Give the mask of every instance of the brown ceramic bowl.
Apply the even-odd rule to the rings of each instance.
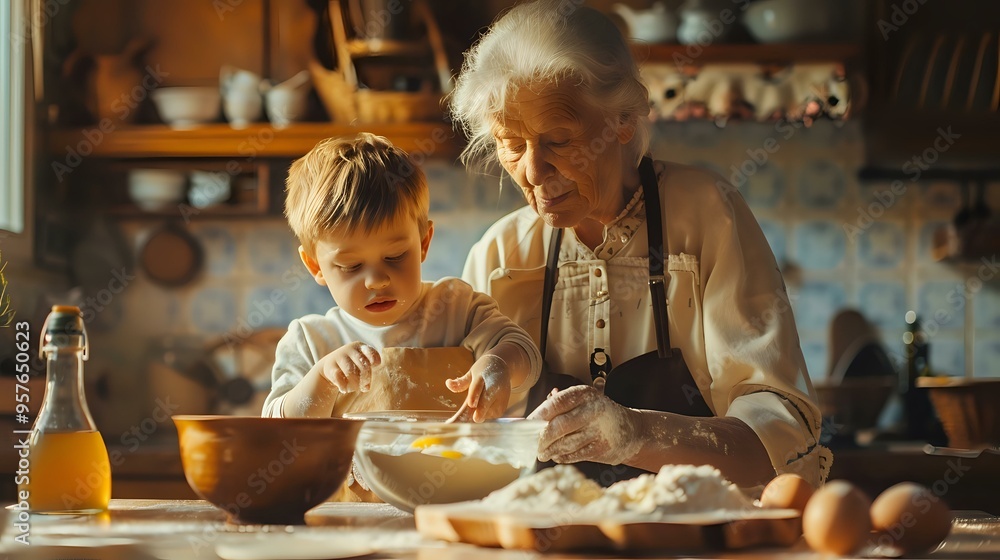
[[[305,512],[328,499],[343,483],[350,468],[356,440],[363,421],[337,418],[274,418],[196,415],[178,415],[172,417],[178,431],[181,459],[187,481],[196,494],[227,512],[231,522],[270,524],[304,524]]]

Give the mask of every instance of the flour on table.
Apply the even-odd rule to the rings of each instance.
[[[482,500],[484,506],[504,512],[534,512],[578,508],[593,501],[601,496],[602,488],[595,482],[586,477],[575,468],[568,465],[557,465],[516,481],[499,490],[495,491]]]
[[[751,501],[736,485],[724,478],[718,469],[709,465],[664,465],[657,474],[643,474],[633,479],[621,481],[608,488],[599,499],[588,504],[582,512],[598,516],[603,516],[621,513],[632,513],[652,516],[741,510],[753,507]]]
[[[724,478],[719,470],[711,466],[677,465],[664,465],[657,474],[645,474],[630,480],[620,481],[605,490],[570,465],[559,465],[518,480],[486,497],[481,503],[488,508],[506,512],[543,512],[549,514],[572,511],[583,517],[605,518],[616,515],[639,515],[657,517],[668,515],[742,510],[753,507],[752,502],[732,483]]]

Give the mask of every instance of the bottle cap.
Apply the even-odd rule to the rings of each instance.
[[[54,335],[58,334],[73,335],[80,335],[84,334],[84,328],[80,310],[77,306],[53,306],[52,310],[45,323],[43,335]]]
[[[87,360],[89,356],[89,342],[83,321],[81,309],[77,306],[59,305],[54,305],[42,326],[42,342],[39,346],[39,356],[44,357],[45,350],[53,350],[57,348],[84,348],[83,359]]]
[[[75,314],[80,315],[81,311],[79,307],[75,306],[65,305],[53,305],[51,309],[51,313],[62,313]]]

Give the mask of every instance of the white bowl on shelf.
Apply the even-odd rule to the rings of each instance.
[[[191,128],[199,125],[216,121],[219,116],[221,104],[221,96],[217,87],[193,87],[167,87],[154,90],[151,95],[161,118],[171,127],[180,129]]]
[[[853,3],[834,0],[758,0],[749,4],[743,15],[743,23],[753,38],[762,43],[818,42],[841,39],[845,31],[845,27],[851,20],[850,11],[854,9]]]
[[[128,179],[128,193],[131,200],[140,208],[147,211],[156,211],[166,209],[184,200],[186,193],[187,174],[180,171],[164,169],[134,169],[129,172]]]

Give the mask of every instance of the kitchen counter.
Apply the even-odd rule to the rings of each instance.
[[[303,558],[309,552],[317,553],[312,558],[347,557],[370,550],[382,558],[429,560],[526,560],[545,558],[553,560],[580,557],[487,549],[426,539],[416,532],[413,517],[391,506],[381,504],[325,503],[308,513],[306,526],[240,526],[226,523],[224,513],[204,501],[188,500],[112,500],[109,512],[94,516],[30,516],[28,546],[14,542],[20,531],[14,526],[13,511],[5,510],[0,550],[8,558],[63,558],[72,557],[133,560],[154,559],[216,560],[220,558],[292,558],[294,550]],[[982,513],[956,512],[952,533],[941,547],[927,558],[997,559],[1000,555],[1000,519]],[[801,541],[790,549],[759,549],[754,551],[697,557],[717,558],[821,560],[823,555],[811,552]]]

